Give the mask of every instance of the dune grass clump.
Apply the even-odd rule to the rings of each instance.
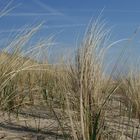
[[[79,139],[88,140],[105,139],[106,135],[106,132],[104,124],[104,113],[105,105],[111,94],[113,94],[118,87],[117,85],[112,87],[108,86],[110,83],[111,79],[105,80],[104,70],[103,65],[103,61],[105,53],[107,49],[107,47],[105,48],[104,44],[107,36],[108,30],[105,30],[105,24],[96,20],[91,26],[87,32],[87,33],[82,44],[78,49],[75,54],[75,58],[74,63],[72,60],[72,63],[65,68],[66,74],[64,80],[65,78],[65,83],[63,84],[66,103],[66,111],[70,121],[70,123],[72,134],[73,139],[77,140]]]
[[[109,130],[109,125],[106,117],[109,113],[109,120],[116,112],[110,106],[109,108],[110,97],[114,96],[119,96],[119,101],[123,100],[123,104],[127,109],[127,114],[119,114],[119,117],[128,117],[129,120],[133,118],[138,118],[140,123],[140,98],[139,94],[140,86],[140,79],[138,71],[130,71],[126,77],[120,76],[117,81],[113,79],[113,72],[107,77],[106,75],[104,61],[106,52],[114,43],[107,45],[108,34],[109,30],[106,28],[105,23],[101,21],[100,17],[92,23],[90,25],[79,48],[75,51],[74,60],[72,56],[70,61],[64,60],[66,63],[49,64],[47,60],[42,61],[39,59],[40,51],[44,46],[50,46],[51,38],[44,42],[39,42],[32,48],[26,51],[23,49],[27,45],[28,47],[30,41],[35,33],[39,30],[41,25],[35,27],[29,30],[28,29],[22,34],[17,35],[14,40],[9,43],[0,53],[0,111],[5,111],[9,113],[17,111],[17,116],[19,110],[28,107],[32,107],[41,106],[44,110],[49,112],[48,116],[50,115],[57,123],[59,127],[58,130],[62,134],[64,139],[83,140],[117,140],[124,136],[121,132],[114,128],[115,131]],[[107,111],[111,108],[115,113],[114,114]],[[40,127],[40,120],[37,127],[39,133]],[[122,109],[118,107],[116,102],[117,111]],[[120,129],[122,124],[120,122],[119,127]]]
[[[123,99],[123,101],[128,111],[126,112],[128,112],[128,116],[131,118],[135,118],[139,119],[140,122],[140,93],[139,95],[140,87],[140,80],[139,73],[140,73],[138,68],[136,67],[134,68],[129,70],[129,73],[128,71],[127,75],[121,77],[119,82],[121,82],[120,91],[122,95]]]
[[[37,51],[35,50],[39,50],[41,42],[34,48],[26,51],[25,53],[24,49],[23,49],[28,42],[32,37],[39,29],[40,25],[36,27],[34,27],[30,30],[27,29],[23,34],[19,35],[16,36],[14,40],[9,43],[9,45],[0,52],[0,82],[1,80],[0,87],[0,99],[1,109],[12,110],[20,106],[27,104],[33,104],[37,93],[41,96],[39,92],[41,91],[40,88],[41,83],[39,78],[40,74],[41,71],[45,71],[47,68],[47,63],[40,63],[32,58],[30,57],[34,57],[39,54],[35,52]]]

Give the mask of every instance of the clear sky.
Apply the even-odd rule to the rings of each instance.
[[[44,37],[52,34],[56,34],[56,41],[66,45],[66,47],[71,47],[75,46],[77,39],[81,40],[80,39],[83,33],[86,28],[89,21],[92,17],[95,18],[99,15],[103,8],[103,18],[105,18],[109,27],[113,27],[112,30],[112,40],[116,40],[124,38],[130,37],[134,32],[140,25],[140,0],[11,0],[0,0],[0,11],[11,1],[10,7],[14,7],[14,9],[10,11],[8,15],[1,18],[0,21],[0,31],[1,43],[5,40],[9,34],[18,33],[19,30],[27,25],[36,24],[44,21],[42,29],[39,33],[39,37]],[[139,46],[140,41],[139,40],[139,34],[135,45]],[[138,54],[140,53],[140,49],[137,47],[135,52]],[[112,52],[114,52],[118,50],[114,49]]]

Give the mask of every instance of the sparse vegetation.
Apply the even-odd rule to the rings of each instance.
[[[104,22],[97,19],[90,26],[81,45],[75,53],[75,59],[67,63],[60,63],[60,65],[54,64],[50,64],[46,61],[42,62],[33,59],[32,56],[39,55],[36,50],[43,46],[48,45],[43,42],[39,42],[37,47],[29,50],[23,53],[22,47],[25,45],[40,28],[40,25],[29,31],[25,31],[22,35],[16,37],[5,49],[1,51],[0,58],[0,109],[3,119],[1,120],[0,127],[5,128],[6,124],[13,129],[16,128],[9,126],[10,124],[18,126],[24,132],[32,132],[37,133],[37,138],[42,136],[45,140],[46,135],[53,135],[53,139],[61,138],[62,139],[87,140],[113,140],[111,139],[122,140],[129,139],[136,140],[140,139],[140,131],[139,127],[140,119],[140,113],[139,76],[133,71],[125,78],[120,75],[120,79],[115,81],[112,76],[106,76],[103,65],[105,53],[111,46],[104,46],[108,34]],[[5,119],[10,117],[9,124],[4,123],[4,119]],[[48,39],[45,43],[49,44],[52,40]],[[18,122],[15,121],[15,112]]]

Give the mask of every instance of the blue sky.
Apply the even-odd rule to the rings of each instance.
[[[81,40],[83,34],[91,18],[97,18],[103,8],[103,18],[105,18],[107,22],[107,27],[113,27],[111,33],[112,33],[111,40],[115,41],[123,38],[127,38],[133,35],[134,31],[140,26],[140,0],[0,0],[0,10],[2,10],[10,1],[11,3],[9,7],[14,7],[14,9],[10,11],[8,15],[5,16],[0,19],[0,29],[1,45],[3,41],[4,42],[8,35],[11,34],[18,33],[19,30],[27,25],[31,25],[38,24],[43,21],[44,23],[41,30],[38,34],[38,37],[46,37],[52,35],[50,34],[55,34],[56,42],[58,42],[66,47],[70,48],[75,47],[77,40]],[[139,55],[140,51],[139,47],[140,43],[139,39],[140,39],[139,34],[138,34],[133,47],[135,54]],[[118,52],[116,48],[111,51],[112,54]]]
[[[86,28],[86,26],[91,18],[94,17],[96,18],[98,16],[102,9],[104,9],[103,16],[107,21],[109,25],[114,27],[113,29],[113,33],[115,32],[117,33],[113,36],[119,38],[125,37],[129,35],[139,26],[140,22],[140,1],[138,0],[27,0],[13,0],[11,6],[15,7],[7,16],[3,17],[0,21],[0,29],[1,31],[5,31],[5,34],[9,32],[13,29],[13,30],[17,30],[24,26],[29,24],[33,24],[38,22],[45,21],[44,27],[46,27],[43,31],[47,34],[54,32],[54,33],[57,32],[62,31],[62,36],[65,32],[67,35],[63,37],[65,37],[67,41],[72,39],[75,33],[79,34],[82,30]],[[3,9],[5,5],[11,1],[12,0],[0,0],[0,9]]]

